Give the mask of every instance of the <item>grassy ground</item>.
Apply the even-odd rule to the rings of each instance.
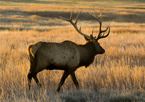
[[[85,32],[86,34],[90,34],[92,29],[95,28],[95,33],[97,37],[97,35],[99,24],[90,17],[87,12],[92,12],[93,10],[92,6],[96,5],[96,12],[99,17],[100,8],[102,9],[103,17],[103,28],[107,27],[110,19],[111,21],[111,31],[110,35],[106,38],[99,41],[101,45],[105,50],[105,54],[101,55],[97,55],[92,65],[90,65],[87,69],[83,67],[79,68],[76,72],[76,75],[80,85],[80,90],[76,89],[71,80],[69,76],[67,79],[61,89],[60,93],[56,93],[56,90],[61,77],[63,71],[54,70],[52,71],[48,71],[44,70],[38,74],[38,78],[42,85],[42,89],[38,89],[37,85],[35,83],[33,79],[32,84],[32,89],[33,90],[29,91],[27,85],[27,76],[29,69],[29,62],[27,52],[27,46],[32,43],[39,41],[56,42],[61,42],[65,40],[70,40],[80,44],[84,44],[85,42],[84,38],[76,32],[74,28],[68,23],[64,21],[60,20],[58,16],[62,16],[69,17],[70,12],[74,8],[74,4],[70,4],[71,0],[67,2],[63,1],[51,1],[47,0],[43,1],[36,1],[30,2],[26,0],[25,2],[19,1],[14,1],[7,0],[1,1],[0,12],[0,55],[0,101],[29,102],[33,101],[44,102],[93,102],[100,101],[98,102],[106,101],[104,102],[129,101],[136,101],[145,102],[145,45],[144,41],[145,37],[145,9],[145,4],[143,0],[133,1],[114,1],[112,4],[108,5],[108,2],[104,0],[103,2],[97,1],[93,1],[89,2],[83,1],[83,3],[77,2],[74,11],[74,18],[79,11],[83,9],[82,13],[79,19],[78,26],[82,25],[82,32]],[[85,7],[84,4],[89,4]],[[120,5],[115,5],[118,3]],[[68,6],[64,5],[68,4]]]

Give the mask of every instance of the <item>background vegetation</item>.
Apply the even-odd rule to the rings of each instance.
[[[131,0],[125,1],[113,0],[107,1],[103,0],[92,0],[89,2],[86,0],[82,0],[78,2],[74,2],[73,0],[66,1],[60,0],[52,0],[54,1],[46,0],[38,0],[40,1],[33,0],[29,1],[25,0],[25,2],[21,0],[1,0],[0,3],[0,72],[0,101],[29,102],[33,102],[37,101],[44,102],[90,102],[103,101],[107,102],[126,101],[138,101],[145,102],[145,41],[144,43],[145,35],[145,2],[142,0]],[[110,35],[106,38],[99,41],[102,47],[106,50],[105,54],[96,56],[94,63],[87,68],[82,67],[77,70],[76,73],[80,86],[80,90],[76,89],[71,80],[69,76],[67,79],[61,89],[60,93],[56,93],[56,90],[61,77],[63,71],[55,70],[51,71],[45,70],[39,73],[38,77],[43,87],[39,90],[33,79],[32,84],[32,89],[33,90],[29,91],[27,85],[27,76],[29,69],[29,62],[27,52],[27,46],[32,43],[39,41],[56,42],[61,42],[65,40],[70,40],[79,44],[85,44],[85,39],[75,31],[75,29],[68,23],[60,19],[59,20],[59,16],[69,17],[70,12],[74,9],[73,17],[75,18],[78,12],[82,9],[82,13],[79,18],[78,26],[82,25],[82,31],[89,35],[94,27],[96,37],[98,32],[99,23],[91,18],[86,12],[93,12],[93,7],[95,7],[96,13],[99,18],[100,9],[103,14],[103,30],[108,26],[110,19],[111,23],[111,31]]]

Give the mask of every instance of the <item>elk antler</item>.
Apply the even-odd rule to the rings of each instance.
[[[94,11],[94,16],[92,13],[88,12],[89,14],[97,20],[98,20],[100,24],[98,38],[97,36],[97,40],[101,38],[104,38],[108,36],[110,32],[110,20],[109,22],[109,26],[105,29],[107,30],[101,30],[102,24],[102,12],[100,12],[101,18],[101,20],[97,17],[95,13],[95,8]],[[104,32],[105,32],[109,29],[108,33],[105,35],[104,36]]]
[[[77,27],[77,21],[80,14],[82,10],[78,13],[78,14],[76,18],[75,23],[72,21],[72,13],[71,11],[70,19],[69,19],[59,16],[60,18],[67,21],[71,23],[77,31],[79,33],[85,37],[91,40],[90,36],[87,35],[81,32],[81,26],[79,30]]]

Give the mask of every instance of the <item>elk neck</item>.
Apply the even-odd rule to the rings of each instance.
[[[90,65],[94,60],[94,58],[97,53],[96,54],[96,49],[93,43],[94,42],[87,42],[87,43],[83,45],[79,45],[80,57],[80,65],[78,66],[85,66],[86,67]]]

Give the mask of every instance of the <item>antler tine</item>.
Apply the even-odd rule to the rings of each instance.
[[[107,34],[105,34],[107,35],[103,37],[107,37],[109,35],[110,31],[110,22],[109,20],[109,25],[106,30],[107,31],[109,27],[109,30]]]
[[[82,11],[82,9],[78,14],[76,18],[75,24],[77,24],[77,21],[79,16]]]
[[[100,9],[101,21],[102,23],[102,11]]]
[[[108,36],[110,32],[110,20],[109,22],[109,26],[105,29],[107,30],[101,30],[102,24],[102,11],[100,9],[100,13],[101,19],[98,18],[95,13],[95,7],[94,10],[94,16],[92,13],[88,12],[92,17],[99,21],[100,25],[99,29],[99,33],[97,39],[104,38]],[[103,35],[101,34],[105,32],[109,29],[108,33],[106,33],[108,34],[104,36],[104,33]]]
[[[69,21],[71,20],[69,19],[67,19],[61,16],[58,17],[64,20]]]
[[[82,23],[79,30],[80,31],[81,31]]]
[[[110,27],[108,32],[104,37],[104,33],[102,37],[101,35],[102,33],[99,35],[97,39],[104,38],[108,36],[110,32]]]
[[[70,19],[65,18],[61,16],[58,17],[60,18],[67,21],[72,22],[72,14],[73,10],[70,15]]]
[[[109,25],[106,30],[105,30],[101,32],[105,32],[109,29],[108,33],[104,36],[104,33],[102,36],[102,33],[99,34],[97,39],[104,38],[108,36],[110,32],[110,22],[109,20]]]
[[[70,20],[72,20],[72,14],[74,10],[71,11]]]
[[[109,25],[106,29],[106,30],[101,31],[101,33],[106,32],[109,28],[110,30],[110,22],[109,20]]]
[[[77,31],[79,33],[89,39],[91,38],[87,35],[81,32],[81,28],[80,26],[80,31],[77,27],[77,21],[80,14],[82,10],[78,13],[78,14],[76,18],[75,24],[72,20],[72,13],[71,11],[70,19],[67,19],[63,17],[59,16],[60,18],[67,21],[71,23]]]
[[[101,20],[99,18],[92,14],[93,13],[88,12],[90,15],[99,21],[100,24],[101,22]]]

